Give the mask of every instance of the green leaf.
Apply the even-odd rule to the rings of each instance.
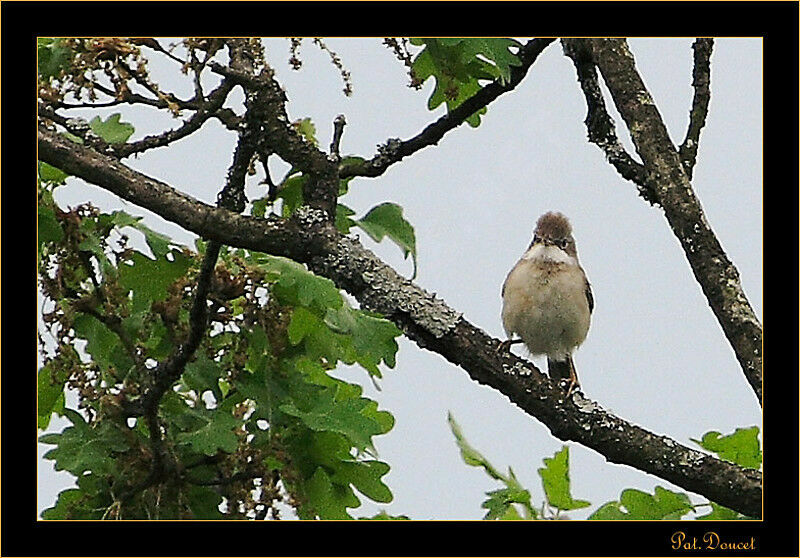
[[[354,461],[341,463],[331,479],[340,484],[351,484],[364,495],[376,502],[385,503],[391,502],[393,498],[391,491],[381,478],[388,473],[390,469],[389,465],[383,462],[374,460],[360,462]]]
[[[501,83],[507,83],[510,79],[511,67],[521,65],[521,61],[517,55],[508,49],[522,46],[518,41],[506,38],[442,38],[437,40],[442,44],[451,47],[460,47],[461,57],[468,61],[474,57],[480,56],[492,62],[500,79]],[[481,69],[486,70],[485,66]]]
[[[304,201],[303,193],[303,189],[309,176],[302,174],[297,174],[286,178],[280,185],[276,197],[283,200],[282,211],[282,216],[287,217],[291,216],[297,208],[303,205]]]
[[[103,231],[98,230],[98,222],[90,218],[81,220],[79,228],[84,237],[78,245],[79,250],[93,254],[100,264],[101,271],[104,277],[116,277],[116,269],[111,261],[105,253],[105,237]]]
[[[181,442],[190,444],[195,451],[209,456],[214,455],[220,450],[231,454],[237,449],[238,439],[233,429],[241,422],[232,415],[230,408],[221,405],[208,414],[196,410],[192,415],[204,422],[201,427],[191,432],[185,432],[178,434],[177,439]]]
[[[54,520],[75,519],[75,514],[76,510],[84,511],[85,507],[83,503],[86,497],[85,493],[78,489],[66,489],[59,493],[55,505],[43,511],[41,517],[46,520]]]
[[[448,412],[448,422],[461,453],[461,457],[467,465],[483,468],[489,476],[505,484],[505,488],[493,491],[487,492],[488,499],[481,506],[489,511],[483,519],[523,519],[512,504],[521,504],[526,515],[525,518],[536,519],[538,515],[532,506],[530,492],[522,487],[510,467],[508,475],[503,475],[479,452],[467,442],[460,427],[450,412]]]
[[[552,506],[566,511],[583,508],[589,506],[590,502],[583,500],[574,500],[570,494],[569,463],[569,446],[564,446],[550,458],[544,458],[545,467],[537,470],[542,480],[544,490],[548,503]]]
[[[513,504],[522,504],[526,510],[530,513],[532,519],[536,519],[538,515],[530,505],[531,497],[529,491],[519,488],[511,488],[507,487],[495,491],[487,492],[488,499],[482,503],[481,507],[488,510],[484,518],[486,520],[519,520],[524,519],[519,513]]]
[[[63,230],[60,224],[56,218],[52,208],[45,205],[39,205],[37,213],[37,229],[38,259],[42,254],[42,248],[46,243],[55,242],[60,242],[63,237]]]
[[[222,496],[211,487],[188,485],[184,493],[186,497],[188,505],[195,519],[224,519],[223,515],[219,510],[219,506],[222,501]]]
[[[360,396],[361,387],[342,382],[333,389],[322,389],[312,393],[305,392],[303,401],[294,399],[280,405],[280,411],[298,418],[311,430],[333,432],[345,435],[360,452],[372,447],[372,437],[387,432],[385,417],[378,417],[377,402],[358,396],[346,396],[343,392],[347,390],[347,386],[357,390]]]
[[[349,217],[355,214],[355,212],[344,204],[339,203],[336,208],[335,225],[338,231],[345,235],[349,233],[351,228],[355,225],[355,221]]]
[[[268,273],[268,279],[276,282],[272,289],[284,305],[299,305],[309,308],[322,318],[329,308],[339,308],[344,302],[338,289],[331,280],[316,275],[307,270],[305,266],[290,259],[255,253],[253,257],[253,262]]]
[[[712,509],[708,514],[695,518],[698,520],[737,520],[750,519],[747,517],[740,513],[712,502],[709,503]]]
[[[372,375],[382,377],[378,365],[383,362],[392,369],[396,363],[395,358],[398,347],[396,339],[402,332],[391,322],[375,314],[353,309],[349,305],[345,304],[337,309],[329,309],[324,320],[326,325],[335,332],[350,336],[357,361]]]
[[[64,42],[60,39],[56,38],[46,38],[42,37],[37,39],[37,59],[38,73],[41,80],[48,80],[54,77],[58,77],[62,70],[68,69],[72,59],[72,51],[68,48],[64,46]]]
[[[57,168],[47,163],[38,160],[38,174],[41,181],[56,185],[61,185],[65,183],[66,179],[69,175]]]
[[[411,253],[414,266],[412,279],[416,277],[417,267],[417,256],[415,235],[413,227],[404,219],[402,207],[390,202],[385,202],[371,209],[362,219],[354,221],[356,225],[363,229],[374,241],[378,242],[382,241],[384,237],[388,237],[402,249],[405,258]]]
[[[362,517],[358,520],[410,520],[409,516],[401,515],[392,515],[388,514],[385,510],[383,510],[371,517]]]
[[[119,267],[120,285],[133,293],[133,303],[134,309],[145,309],[149,303],[166,299],[168,295],[168,287],[186,273],[191,262],[188,256],[177,250],[172,250],[172,261],[164,257],[153,260],[139,252],[134,252],[127,261],[122,262]]]
[[[117,467],[116,455],[129,449],[125,434],[115,425],[108,421],[100,422],[93,426],[88,425],[80,414],[70,409],[63,409],[64,416],[74,424],[66,428],[60,434],[47,434],[40,436],[39,441],[45,444],[53,444],[57,447],[47,452],[44,457],[55,462],[55,469],[68,471],[76,476],[80,476],[87,470],[99,475],[113,475]]]
[[[293,128],[304,138],[310,143],[317,147],[318,143],[316,137],[316,129],[310,117],[306,117],[292,122]]]
[[[47,364],[39,370],[37,380],[37,404],[38,428],[43,430],[47,428],[51,419],[53,412],[60,413],[64,408],[65,397],[64,396],[64,387],[67,379],[61,380],[54,376],[53,371]]]
[[[110,373],[115,370],[115,376],[122,378],[134,364],[121,342],[120,338],[95,317],[87,314],[79,313],[75,318],[73,325],[76,336],[87,340],[86,351],[91,355],[93,360],[105,371]]]
[[[758,439],[759,429],[757,425],[747,428],[737,428],[734,433],[723,436],[720,432],[712,431],[704,434],[701,440],[691,439],[702,447],[717,454],[721,458],[733,462],[744,467],[756,469],[760,468],[762,461],[762,454]]]
[[[194,361],[187,364],[182,377],[183,381],[189,389],[194,390],[197,394],[201,394],[210,389],[217,402],[222,401],[223,397],[219,382],[224,372],[216,361],[210,360],[205,354],[200,353]]]
[[[498,80],[503,84],[510,79],[511,66],[517,65],[521,63],[518,57],[507,49],[520,46],[515,40],[500,38],[454,38],[446,39],[424,38],[411,38],[411,44],[426,47],[413,59],[411,71],[416,81],[421,83],[433,76],[436,84],[427,106],[432,110],[445,102],[449,113],[481,89],[480,80]],[[480,115],[486,113],[486,106],[467,117],[466,122],[474,128],[480,124]]]
[[[310,504],[320,519],[329,519],[333,520],[352,519],[346,508],[356,508],[360,503],[350,488],[333,484],[324,469],[319,467],[314,474],[305,484],[305,494]]]
[[[634,489],[627,489],[622,492],[619,501],[606,503],[593,513],[588,519],[595,520],[676,520],[690,512],[693,508],[687,494],[674,492],[660,487],[656,487],[653,495]]]
[[[91,130],[98,136],[108,143],[112,144],[119,143],[125,143],[134,132],[135,130],[132,124],[124,122],[120,122],[121,113],[113,113],[104,122],[99,115],[92,119],[89,123]]]
[[[500,472],[496,470],[486,458],[466,441],[460,426],[449,411],[447,419],[452,432],[456,440],[457,445],[460,451],[462,459],[467,465],[481,467],[493,478],[497,480],[504,480],[505,478]]]
[[[153,253],[156,259],[162,258],[168,254],[170,250],[170,246],[181,246],[166,235],[155,231],[142,223],[142,217],[133,216],[123,211],[114,211],[108,216],[111,224],[119,228],[127,227],[131,227],[137,230],[143,234],[146,242]],[[101,216],[106,218],[106,215]]]

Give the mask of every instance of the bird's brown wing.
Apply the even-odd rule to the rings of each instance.
[[[594,305],[594,301],[593,294],[590,283],[586,279],[585,291],[590,313],[593,311]]]

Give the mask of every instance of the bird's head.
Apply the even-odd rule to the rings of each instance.
[[[542,244],[546,246],[556,246],[571,256],[576,256],[576,248],[574,239],[572,235],[572,228],[567,217],[561,213],[552,211],[544,214],[538,219],[531,247],[538,244]]]

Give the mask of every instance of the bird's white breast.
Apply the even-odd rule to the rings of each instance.
[[[561,263],[574,265],[578,265],[577,259],[566,252],[557,246],[541,244],[537,243],[529,248],[522,257],[522,260],[531,261],[545,261],[555,263]]]
[[[504,287],[502,319],[504,327],[510,338],[514,333],[521,338],[531,353],[562,357],[569,355],[586,337],[590,321],[590,313],[586,292],[586,278],[576,259],[555,246],[537,245],[527,251],[508,276]]]

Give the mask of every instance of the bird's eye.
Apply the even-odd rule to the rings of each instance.
[[[563,249],[564,248],[567,246],[567,240],[565,239],[557,239],[556,242],[557,246]]]

